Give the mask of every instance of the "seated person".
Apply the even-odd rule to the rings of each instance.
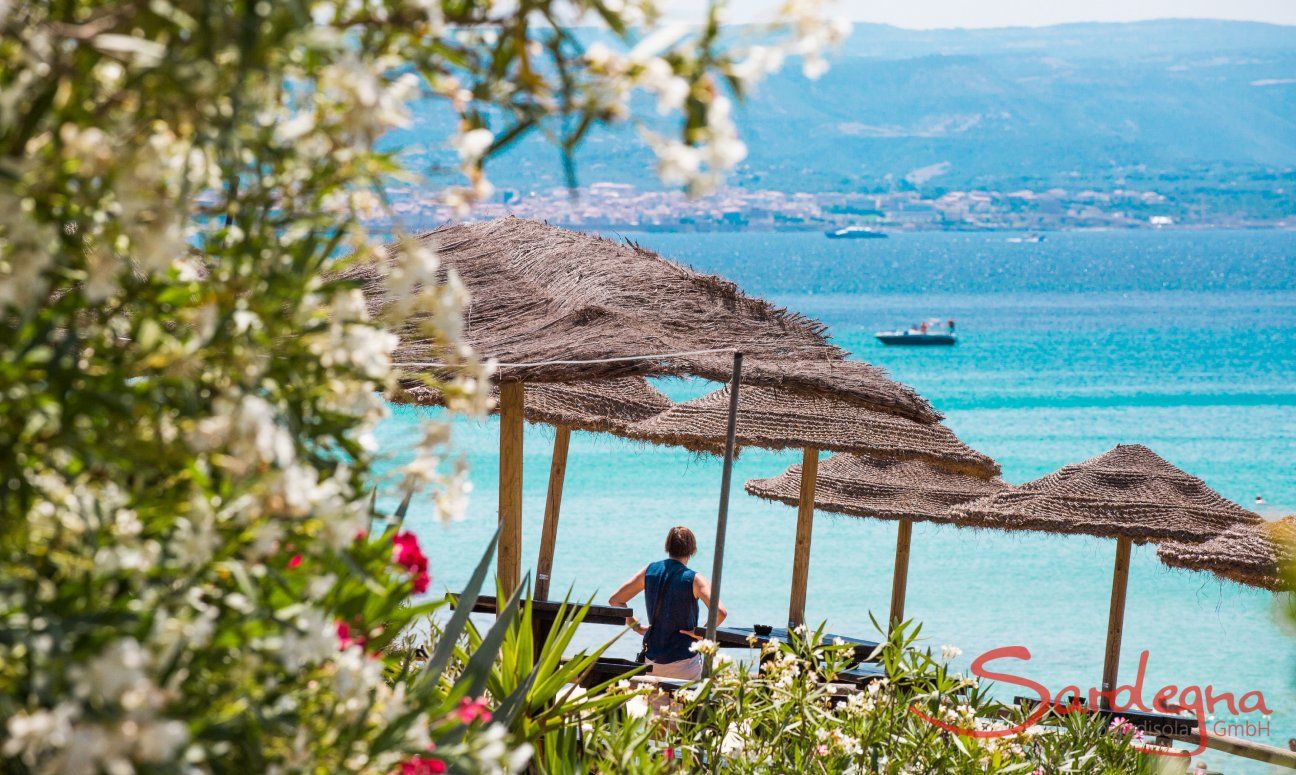
[[[644,637],[647,663],[651,666],[651,675],[672,679],[699,680],[702,673],[702,657],[691,651],[691,645],[699,637],[693,632],[698,625],[698,599],[711,608],[711,589],[708,579],[686,566],[697,550],[696,538],[689,528],[678,526],[670,529],[665,542],[666,559],[649,564],[619,588],[609,599],[612,606],[626,606],[640,591],[644,591],[650,626],[646,630],[632,617],[626,622]],[[725,607],[719,605],[717,621],[721,622],[728,616]]]

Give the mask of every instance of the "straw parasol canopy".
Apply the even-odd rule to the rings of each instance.
[[[1105,708],[1110,706],[1110,695],[1116,684],[1132,543],[1155,541],[1204,542],[1233,527],[1253,526],[1262,521],[1261,517],[1222,497],[1198,478],[1186,473],[1143,445],[1120,445],[1097,458],[1071,465],[1009,491],[997,493],[954,508],[955,519],[980,520],[993,527],[1115,538],[1117,543],[1102,684]]]
[[[540,383],[528,386],[523,413],[528,422],[591,432],[604,433],[638,439],[626,431],[636,422],[648,419],[677,405],[642,377],[622,377],[612,379],[571,383]],[[443,405],[441,393],[420,384],[394,393],[391,398],[398,403],[410,403],[422,405]],[[698,443],[683,446],[691,450],[718,453],[722,451],[719,445]],[[494,388],[492,397],[497,398],[499,390]]]
[[[816,483],[814,506],[819,510],[855,516],[894,520],[915,520],[969,526],[951,517],[950,509],[958,504],[1010,489],[1009,485],[997,477],[989,479],[957,473],[923,460],[880,459],[851,454],[837,454],[820,463]],[[798,507],[802,465],[793,465],[777,477],[748,480],[744,490],[757,497]]]
[[[994,477],[1000,470],[996,461],[964,444],[945,425],[921,423],[854,404],[818,396],[744,385],[739,392],[736,441],[741,445],[771,449],[808,448],[840,452],[853,452],[888,459],[920,458],[984,478]],[[722,442],[726,433],[730,388],[725,387],[696,399],[677,404],[649,418],[628,426],[627,435],[656,443],[676,445]]]
[[[1296,514],[1280,520],[1257,525],[1247,524],[1236,526],[1205,542],[1198,544],[1179,542],[1166,543],[1158,547],[1157,554],[1162,561],[1173,567],[1211,572],[1227,580],[1271,590],[1292,590],[1292,579],[1286,573],[1296,565]]]
[[[827,340],[824,324],[745,294],[730,281],[686,268],[638,246],[571,231],[529,220],[510,217],[484,222],[445,226],[418,236],[417,240],[436,249],[444,270],[454,269],[471,295],[465,322],[465,338],[477,354],[500,362],[499,381],[568,382],[626,376],[692,375],[724,382],[731,378],[732,357],[723,351],[679,357],[588,362],[627,356],[734,349],[745,353],[747,383],[795,387],[862,403],[878,410],[932,423],[941,418],[915,391],[890,379],[880,368],[845,360],[847,354]],[[435,364],[441,356],[437,344],[424,338],[416,315],[396,328],[402,340],[395,357],[397,364]],[[341,276],[363,282],[372,314],[388,305],[381,266],[371,262],[347,266]],[[396,256],[396,246],[389,248],[389,262]]]
[[[1200,479],[1177,468],[1144,445],[1119,445],[1098,458],[1067,466],[1032,482],[956,507],[954,517],[964,520],[975,520],[986,526],[1058,533],[1075,533],[1114,538],[1127,538],[1137,543],[1168,540],[1199,542],[1207,540],[1236,525],[1260,523],[1261,517],[1222,497]]]
[[[777,477],[749,480],[744,487],[749,494],[799,507],[799,520],[814,509],[856,516],[896,520],[898,527],[889,621],[891,628],[903,621],[913,520],[941,523],[966,524],[952,519],[949,512],[952,506],[1008,489],[1009,485],[997,477],[989,478],[951,470],[928,459],[890,459],[851,454],[838,454],[817,465],[808,460],[801,465],[794,465]],[[806,464],[818,468],[812,487],[806,484]]]

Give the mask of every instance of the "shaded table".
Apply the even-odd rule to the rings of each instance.
[[[790,643],[790,634],[786,628],[773,627],[768,635],[758,635],[753,627],[723,626],[716,629],[716,643],[723,648],[746,648],[752,645],[751,640],[753,637],[757,646],[771,641],[786,644]],[[854,655],[857,662],[867,662],[878,647],[879,643],[856,638],[824,633],[822,642],[831,643],[836,638],[854,647]],[[699,627],[694,631],[699,635],[705,637],[706,631],[704,627]]]
[[[632,609],[625,607],[602,605],[590,605],[582,621],[586,623],[625,626],[627,618],[632,617]],[[561,601],[543,600],[533,600],[531,605],[534,618],[552,622],[556,617],[560,608],[565,604]],[[495,596],[480,595],[474,605],[473,613],[498,613],[498,602]],[[565,605],[568,616],[582,607],[580,602],[568,601]],[[456,604],[457,598],[453,598],[452,607]]]
[[[838,674],[834,680],[839,683],[845,683],[859,686],[863,686],[871,682],[888,678],[884,666],[874,663],[864,662]]]

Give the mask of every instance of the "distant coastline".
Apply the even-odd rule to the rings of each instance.
[[[1033,232],[1130,229],[1296,229],[1296,212],[1274,217],[1206,212],[1182,205],[1155,190],[1122,188],[1105,191],[1090,189],[949,190],[927,193],[910,190],[879,192],[791,192],[730,187],[705,197],[691,199],[677,191],[645,190],[621,183],[596,183],[576,189],[557,188],[535,191],[504,190],[491,201],[478,204],[469,215],[474,220],[512,215],[542,220],[571,229],[649,232],[807,232],[859,225],[890,233],[945,231],[1018,231]],[[396,217],[409,224],[425,225],[458,219],[455,212],[432,195],[413,187],[392,189]]]

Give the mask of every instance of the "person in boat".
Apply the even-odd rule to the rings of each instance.
[[[665,543],[667,558],[647,565],[616,590],[609,601],[612,606],[626,606],[639,592],[644,591],[649,624],[646,628],[632,616],[626,623],[644,637],[644,656],[653,676],[686,680],[700,680],[702,672],[702,658],[690,648],[698,637],[694,632],[698,624],[698,600],[711,607],[711,585],[705,577],[686,566],[697,551],[696,537],[687,527],[675,526],[668,532]],[[717,621],[722,623],[728,614],[723,605],[718,605]]]
[[[951,334],[955,332],[955,323],[954,319],[949,319],[947,322],[947,331]]]
[[[928,330],[928,323],[925,321],[920,324],[920,329],[919,329],[921,333],[926,334]]]

